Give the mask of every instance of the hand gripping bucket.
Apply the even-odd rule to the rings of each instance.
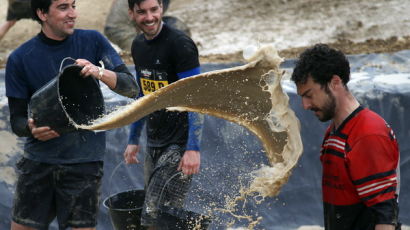
[[[142,209],[144,201],[144,190],[128,190],[130,191],[121,192],[113,195],[105,199],[103,203],[104,207],[108,209],[112,224],[115,230],[141,230],[145,228],[140,225],[140,221]]]
[[[98,81],[92,77],[84,77],[79,74],[83,67],[76,65],[69,65],[62,69],[62,65],[64,61],[72,58],[67,58],[62,61],[59,74],[53,79],[33,94],[29,104],[30,117],[33,118],[37,127],[48,126],[60,134],[76,130],[74,124],[87,124],[104,114],[104,101]]]

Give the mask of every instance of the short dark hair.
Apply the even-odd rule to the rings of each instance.
[[[38,9],[44,13],[48,13],[50,6],[54,0],[31,0],[31,6],[32,14],[32,18],[41,24],[42,24],[42,20],[38,17],[37,12]]]
[[[346,86],[350,79],[350,68],[349,63],[345,55],[341,51],[331,48],[325,44],[317,44],[312,47],[307,49],[301,53],[295,67],[291,78],[296,84],[300,83],[305,84],[309,76],[313,78],[314,82],[318,83],[322,86],[326,86],[328,82],[330,82],[333,76],[334,75],[338,75]]]
[[[147,0],[128,0],[128,3],[129,9],[133,10],[131,9],[133,9],[135,5],[139,5],[138,6],[143,2]],[[163,1],[164,0],[157,0],[160,5],[162,5]],[[166,0],[166,2],[170,2],[168,1]],[[165,13],[165,8],[164,11]]]

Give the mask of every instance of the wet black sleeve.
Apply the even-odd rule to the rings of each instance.
[[[200,66],[199,59],[199,55],[197,47],[191,38],[185,35],[185,34],[181,34],[172,42],[174,42],[173,51],[174,55],[173,56],[175,65],[175,69],[177,73],[179,73],[187,71],[196,68]]]
[[[10,121],[12,130],[17,136],[21,137],[25,137],[32,136],[32,135],[28,127],[28,122],[27,124],[28,116],[28,111],[27,113],[28,106],[28,102],[26,99],[22,99],[10,97],[8,97],[8,101],[10,114]]]
[[[397,226],[399,225],[398,220],[398,210],[399,212],[398,205],[396,199],[390,199],[392,200],[387,200],[380,203],[374,205],[370,207],[373,211],[374,212],[377,219],[376,220],[376,224],[389,224]]]
[[[125,64],[123,64],[112,70],[116,73],[117,77],[117,81],[116,86],[113,90],[115,92],[121,95],[132,98],[136,98],[138,96],[139,92],[139,87],[135,79],[128,69]]]

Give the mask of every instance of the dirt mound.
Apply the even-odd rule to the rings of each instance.
[[[398,37],[394,36],[386,39],[369,39],[363,42],[354,42],[350,40],[341,40],[332,43],[328,43],[329,45],[342,51],[347,54],[358,54],[381,53],[387,53],[396,52],[402,50],[410,49],[410,36]],[[230,54],[212,54],[204,56],[201,56],[201,63],[217,62],[215,63],[243,62],[242,52],[240,51]],[[303,47],[299,47],[284,49],[279,51],[280,56],[284,58],[297,58],[301,52],[309,46],[305,46]]]

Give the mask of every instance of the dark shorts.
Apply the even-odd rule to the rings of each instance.
[[[101,183],[101,179],[103,175],[103,162],[95,162],[75,164],[56,165],[36,162],[24,158],[17,163],[17,168],[19,172],[12,213],[12,217],[13,221],[19,224],[40,229],[48,229],[47,227],[56,216],[60,229],[66,229],[67,227],[84,228],[96,226]]]
[[[32,12],[31,14],[30,0],[9,0],[8,3],[8,8],[6,20],[8,21],[15,20],[19,20],[25,18],[31,18]]]
[[[145,191],[146,191],[144,204],[141,217],[141,224],[144,226],[154,226],[158,224],[159,207],[164,206],[180,208],[183,208],[185,197],[191,184],[192,176],[186,176],[177,170],[180,160],[186,150],[178,145],[171,145],[164,148],[148,148],[146,154],[144,163],[145,187]]]

